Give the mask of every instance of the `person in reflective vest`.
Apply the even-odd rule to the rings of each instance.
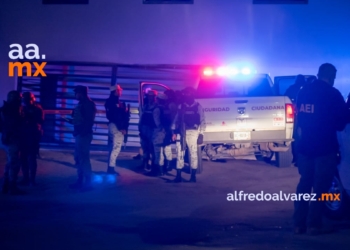
[[[205,118],[202,106],[197,102],[195,100],[195,90],[190,87],[183,90],[183,103],[181,103],[178,110],[178,114],[176,117],[172,127],[174,129],[174,133],[173,140],[176,139],[177,157],[176,170],[177,168],[177,174],[174,182],[182,182],[181,172],[184,165],[184,158],[186,147],[187,146],[189,154],[190,159],[191,175],[190,182],[196,182],[196,173],[198,166],[198,162],[197,147],[203,143],[203,134],[205,131],[206,126],[205,123]]]

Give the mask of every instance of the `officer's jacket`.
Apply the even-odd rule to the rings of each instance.
[[[25,106],[23,107],[24,121],[25,122],[24,127],[24,131],[28,132],[29,133],[34,133],[41,132],[42,128],[42,125],[44,121],[43,109],[42,109],[41,105],[34,103],[36,104]]]
[[[159,105],[160,111],[160,120],[161,126],[166,129],[170,129],[175,118],[177,111],[177,107],[175,103],[173,102],[171,102],[164,105]]]
[[[139,128],[144,127],[146,127],[150,129],[155,129],[155,128],[160,126],[161,122],[160,121],[160,111],[157,105],[155,104],[151,105],[147,104],[143,107],[142,114],[139,124]]]
[[[118,130],[127,130],[128,128],[130,118],[130,114],[128,110],[127,109],[125,102],[121,102],[117,96],[111,96],[106,100],[105,105],[106,112],[106,116],[109,121],[109,122],[113,123],[117,126]]]
[[[344,100],[339,91],[324,81],[317,80],[312,83],[305,85],[299,92],[296,105],[297,119],[297,145],[298,151],[302,154],[310,156],[320,156],[338,152],[337,131],[343,130],[350,116]]]
[[[175,118],[173,123],[172,128],[177,134],[182,125],[185,125],[185,129],[188,130],[198,130],[200,134],[204,134],[202,133],[205,132],[206,127],[205,118],[202,106],[197,102],[195,101],[193,104],[189,105],[185,103],[179,105],[178,113],[177,114]]]
[[[81,100],[73,111],[72,118],[73,116],[73,120],[72,122],[74,126],[74,136],[81,135],[85,135],[89,134],[93,132],[92,130],[96,114],[96,107],[94,102],[89,98],[84,98],[86,99]]]

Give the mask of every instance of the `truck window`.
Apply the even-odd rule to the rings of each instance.
[[[197,97],[200,98],[240,97],[252,97],[273,96],[275,95],[272,86],[271,80],[267,77],[256,77],[243,79],[238,79],[218,78],[214,78],[202,79],[199,83],[197,90]]]

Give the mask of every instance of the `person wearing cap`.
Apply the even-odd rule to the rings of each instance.
[[[3,106],[0,109],[0,128],[2,144],[4,145],[7,156],[7,162],[5,166],[4,177],[4,181],[2,187],[2,193],[6,194],[7,192],[14,195],[23,194],[25,193],[17,187],[17,181],[18,173],[20,169],[20,158],[21,138],[21,134],[24,122],[23,113],[22,109],[21,102],[22,97],[20,91],[10,91],[7,95],[7,101],[5,101]]]
[[[70,188],[77,189],[87,189],[91,188],[91,175],[90,148],[93,137],[93,126],[96,114],[96,106],[94,102],[88,97],[88,88],[85,86],[79,85],[74,88],[75,97],[79,102],[75,109],[73,110],[71,122],[74,126],[74,130],[73,134],[75,138],[75,154],[77,162],[77,168],[78,178],[76,182],[70,186]],[[84,183],[84,177],[85,179],[85,186]]]
[[[196,173],[198,166],[198,156],[197,151],[198,145],[203,144],[203,134],[206,128],[204,112],[202,107],[199,103],[195,101],[195,90],[190,87],[184,89],[182,93],[183,97],[183,103],[180,103],[178,113],[172,127],[174,129],[174,133],[173,140],[176,140],[177,156],[177,164],[176,162],[177,175],[173,182],[181,182],[182,180],[181,173],[184,166],[184,159],[186,147],[187,146],[189,154],[190,159],[191,175],[190,182],[196,182]]]
[[[154,167],[155,159],[153,143],[152,144],[153,136],[153,132],[156,127],[155,121],[154,116],[155,118],[155,109],[157,108],[156,99],[157,92],[154,90],[148,90],[146,93],[146,104],[143,106],[142,113],[139,123],[140,140],[143,153],[143,162],[142,167],[146,170],[150,170],[149,161],[152,160],[152,164],[151,165],[154,172]]]
[[[34,185],[36,184],[35,180],[37,167],[37,161],[36,157],[37,155],[41,137],[42,133],[42,125],[44,121],[43,109],[40,105],[35,102],[35,97],[33,93],[29,92],[23,92],[23,106],[24,124],[22,136],[21,159],[21,166],[23,175],[23,179],[19,184],[26,185]]]
[[[318,200],[322,193],[327,193],[337,169],[339,147],[337,139],[337,131],[343,131],[350,116],[344,100],[341,94],[337,89],[333,87],[337,71],[333,64],[325,63],[320,66],[318,72],[318,79],[304,86],[299,92],[296,103],[297,118],[298,152],[298,170],[301,177],[296,192],[300,198],[300,194],[309,194],[312,192],[316,194],[316,201],[303,200],[295,201],[294,222],[294,234],[302,234],[306,232],[312,235],[315,235],[328,232],[323,228],[322,221],[322,214],[324,207],[324,203]]]
[[[120,101],[120,98],[122,94],[122,89],[119,85],[115,85],[110,87],[110,95],[105,104],[106,116],[109,122],[108,126],[110,145],[108,166],[107,173],[115,173],[116,161],[119,154],[121,150],[124,139],[128,129],[130,117],[130,106],[127,107],[125,103]]]

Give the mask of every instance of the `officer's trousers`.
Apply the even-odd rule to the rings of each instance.
[[[22,170],[23,176],[25,180],[29,180],[29,176],[33,184],[35,182],[35,178],[37,170],[37,151],[39,143],[38,141],[34,141],[31,143],[27,141],[23,146],[21,150],[21,158]]]
[[[152,159],[152,162],[154,162],[154,158],[155,158],[154,154],[153,137],[153,133],[154,129],[151,128],[146,126],[142,126],[141,129],[140,133],[141,137],[141,145],[143,153],[143,160],[148,160]]]
[[[77,135],[75,139],[75,156],[77,159],[77,166],[78,178],[81,179],[84,177],[88,180],[91,178],[91,171],[92,171],[90,159],[90,148],[93,136],[92,133],[90,133],[86,135]]]
[[[311,192],[316,194],[316,199],[320,198],[322,193],[327,193],[331,185],[333,177],[336,172],[337,162],[338,162],[336,153],[318,157],[312,157],[299,154],[298,157],[298,169],[301,177],[296,190],[297,194],[310,194]],[[322,215],[325,204],[324,201],[303,201],[295,201],[294,223],[296,227],[305,227],[320,228],[322,225]]]
[[[7,155],[7,162],[5,166],[4,176],[5,180],[5,181],[9,181],[12,183],[16,183],[18,175],[20,168],[20,148],[19,144],[16,143],[12,143],[8,145],[4,145],[5,150]]]
[[[186,130],[186,144],[188,149],[190,161],[190,165],[192,169],[197,169],[198,167],[197,143],[199,132],[198,130]],[[181,135],[177,135],[176,147],[177,151],[177,159],[176,168],[181,170],[184,166],[185,147],[184,149],[181,148],[181,144],[180,139],[181,139]]]
[[[109,123],[109,138],[110,142],[109,149],[109,167],[116,167],[116,161],[119,154],[121,150],[124,139],[124,135],[118,130],[117,126],[113,123]]]

